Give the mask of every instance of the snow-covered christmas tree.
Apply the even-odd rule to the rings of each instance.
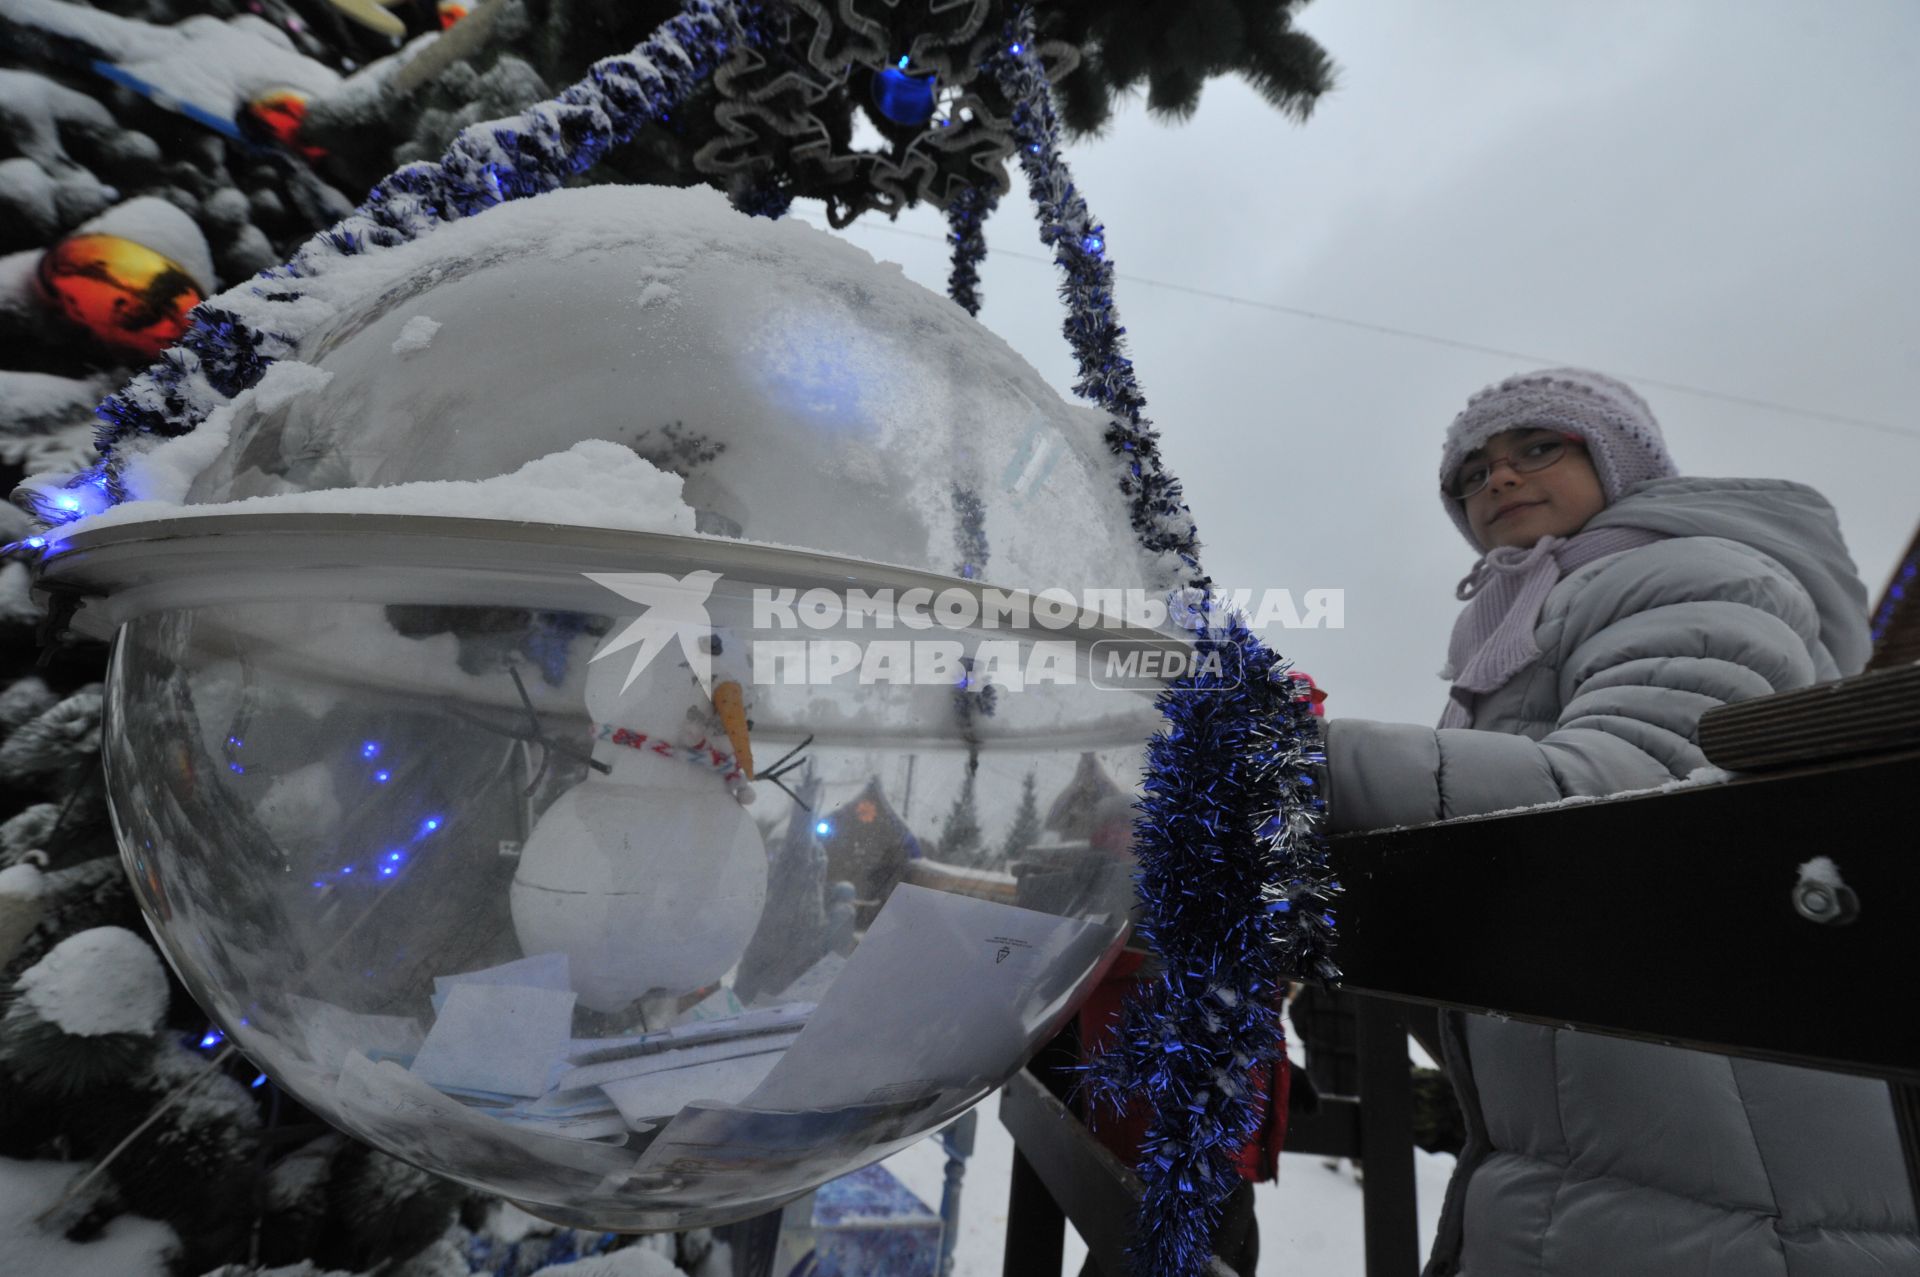
[[[1037,798],[1037,781],[1034,773],[1030,771],[1024,776],[1021,800],[1001,848],[1002,863],[1011,863],[1019,859],[1028,848],[1041,839],[1043,828]]]
[[[948,863],[966,866],[974,865],[981,859],[982,833],[976,807],[974,772],[969,771],[943,823],[938,844],[938,857]]]
[[[348,212],[369,186],[402,163],[436,156],[463,126],[519,111],[578,78],[595,59],[633,46],[680,6],[660,0],[482,0],[471,7],[414,0],[206,0],[0,0],[0,479],[83,468],[91,459],[98,402],[179,338],[195,304],[275,263]],[[47,648],[24,562],[0,566],[0,1159],[0,1238],[35,1271],[202,1274],[271,1268],[430,1277],[474,1271],[528,1273],[595,1252],[619,1251],[619,1273],[699,1272],[712,1248],[704,1232],[642,1242],[556,1228],[336,1134],[284,1096],[214,1032],[150,944],[110,828],[99,761],[105,647],[67,639]],[[1167,11],[1122,22],[1106,7],[1067,2],[1042,8],[1043,29],[1082,63],[1061,86],[1069,123],[1098,128],[1115,94],[1144,83],[1157,110],[1188,112],[1208,76],[1244,73],[1284,109],[1300,109],[1330,82],[1325,55],[1286,21],[1294,0],[1221,0],[1211,25]],[[653,130],[614,154],[593,179],[726,185],[740,202],[759,196],[749,169],[717,174],[698,160],[720,130],[708,100],[668,129]],[[940,842],[970,860],[981,854],[970,780]],[[1031,774],[1005,850],[1036,840],[1038,817]],[[837,198],[843,210],[888,206],[796,178],[780,194]],[[792,872],[820,873],[818,845],[792,848]],[[28,533],[24,514],[0,506],[0,541]],[[857,107],[823,106],[837,130]],[[1166,39],[1190,25],[1209,39]]]

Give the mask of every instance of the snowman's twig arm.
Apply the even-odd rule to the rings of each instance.
[[[798,766],[804,761],[795,757],[815,739],[810,733],[803,741],[766,768],[760,770],[756,779],[775,779]]]

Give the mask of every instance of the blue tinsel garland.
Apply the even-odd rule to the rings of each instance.
[[[1113,268],[1106,255],[1106,229],[1093,219],[1059,151],[1060,130],[1044,70],[1034,44],[1032,11],[1023,9],[1007,34],[1005,48],[988,63],[1011,103],[1016,152],[1039,216],[1041,242],[1051,248],[1065,278],[1059,291],[1069,313],[1062,328],[1080,369],[1074,392],[1113,414],[1105,440],[1123,463],[1121,489],[1128,499],[1134,530],[1149,553],[1177,556],[1179,568],[1165,573],[1164,585],[1210,586],[1199,566],[1199,539],[1179,483],[1160,463],[1157,434],[1144,415],[1145,401],[1123,347],[1124,328],[1119,325],[1113,302]]]
[[[785,216],[791,207],[793,196],[787,189],[775,183],[764,183],[744,187],[733,192],[730,197],[732,204],[737,210],[750,216],[766,217],[770,220],[778,220]]]
[[[1920,575],[1920,556],[1907,559],[1897,570],[1894,582],[1889,588],[1881,606],[1871,621],[1870,632],[1872,641],[1876,646],[1883,640],[1908,590],[1916,587],[1916,577]]]
[[[1090,1089],[1113,1110],[1144,1094],[1154,1109],[1138,1167],[1145,1188],[1132,1251],[1140,1270],[1163,1277],[1206,1271],[1222,1204],[1237,1182],[1232,1156],[1255,1132],[1261,1115],[1254,1076],[1283,1049],[1276,999],[1289,974],[1338,975],[1327,955],[1334,919],[1328,903],[1339,887],[1329,879],[1312,768],[1325,760],[1309,700],[1282,662],[1233,616],[1218,618],[1207,608],[1197,533],[1177,480],[1165,469],[1117,319],[1105,230],[1092,217],[1059,153],[1059,127],[1035,45],[1031,11],[1021,11],[991,67],[1012,104],[1017,153],[1040,217],[1040,233],[1064,275],[1065,333],[1078,362],[1077,393],[1113,414],[1106,438],[1121,466],[1120,484],[1142,547],[1162,557],[1169,582],[1200,592],[1199,672],[1167,689],[1158,702],[1168,725],[1150,741],[1146,783],[1134,832],[1142,932],[1162,958],[1162,972],[1127,1009],[1118,1043],[1090,1071]]]
[[[1133,1250],[1142,1272],[1165,1275],[1205,1272],[1223,1202],[1239,1180],[1233,1156],[1263,1125],[1256,1074],[1283,1053],[1278,999],[1290,975],[1338,975],[1327,955],[1334,924],[1324,841],[1316,831],[1325,804],[1315,793],[1314,767],[1324,761],[1309,697],[1281,660],[1233,617],[1199,636],[1202,672],[1170,686],[1158,700],[1169,725],[1152,739],[1135,840],[1142,932],[1161,959],[1161,969],[1127,1010],[1118,1042],[1090,1071],[1089,1091],[1114,1113],[1145,1096],[1154,1112],[1137,1167],[1145,1187]]]
[[[979,293],[979,265],[986,255],[985,222],[997,205],[999,195],[989,187],[973,186],[962,191],[950,202],[946,211],[952,255],[948,289],[949,295],[971,315],[977,317],[981,304]]]

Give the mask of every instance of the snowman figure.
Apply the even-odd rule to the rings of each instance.
[[[539,817],[524,846],[511,891],[511,913],[517,936],[526,954],[565,952],[579,1004],[603,1013],[620,1010],[645,995],[679,995],[710,985],[736,964],[758,925],[767,893],[768,858],[763,836],[743,805],[753,798],[744,660],[718,629],[696,639],[711,662],[711,696],[678,650],[659,651],[636,676],[618,659],[589,664],[584,698],[597,728],[594,757],[611,771],[594,770]]]

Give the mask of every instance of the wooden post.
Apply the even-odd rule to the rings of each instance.
[[[1415,1277],[1420,1263],[1412,1147],[1413,1103],[1405,1008],[1381,997],[1359,999],[1360,1109],[1361,1166],[1364,1176],[1363,1219],[1366,1277]]]
[[[1064,1252],[1065,1217],[1040,1176],[1017,1146],[1014,1154],[1007,1219],[1003,1277],[1061,1277]]]

